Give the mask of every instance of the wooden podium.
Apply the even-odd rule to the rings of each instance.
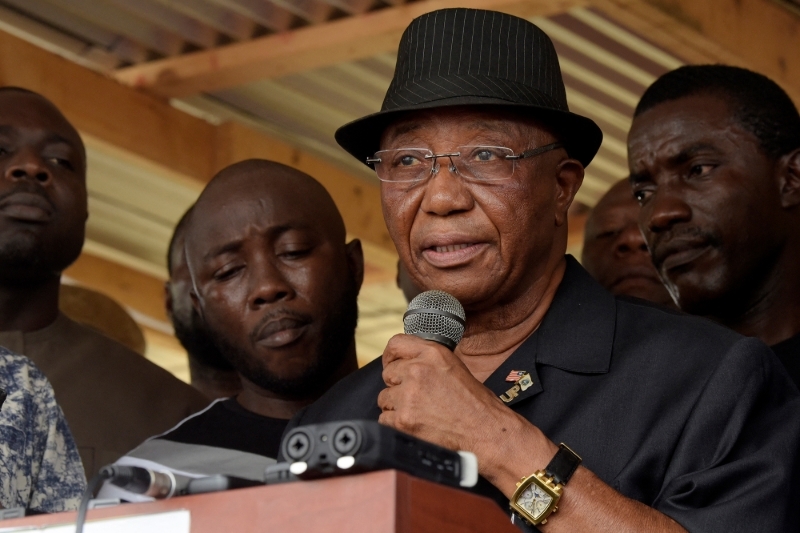
[[[148,514],[187,508],[191,514],[191,533],[235,532],[240,533],[339,533],[518,533],[518,529],[510,523],[509,517],[491,500],[463,491],[417,479],[401,472],[389,470],[357,475],[181,497],[148,503],[128,504],[89,511],[87,522],[100,519]],[[0,521],[0,528],[74,523],[76,512],[70,512]]]

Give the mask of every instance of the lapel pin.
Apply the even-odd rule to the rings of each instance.
[[[527,374],[527,372],[523,370],[512,370],[505,379],[505,381],[510,382],[516,382],[522,378],[523,376]]]
[[[527,371],[512,371],[506,379],[508,382],[513,375],[520,374],[515,381],[515,384],[504,394],[502,394],[498,397],[505,403],[509,403],[518,396],[521,391],[525,391],[533,385],[533,380]]]

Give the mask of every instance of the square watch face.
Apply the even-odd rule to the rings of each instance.
[[[516,504],[520,507],[524,509],[536,520],[545,512],[553,501],[553,497],[536,484],[532,484],[527,487],[517,499]]]

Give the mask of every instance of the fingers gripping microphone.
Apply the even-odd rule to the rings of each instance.
[[[453,350],[460,341],[463,335],[465,327],[465,312],[459,301],[451,295],[445,292],[437,290],[432,290],[421,293],[409,303],[407,312],[403,315],[404,333],[437,342]]]

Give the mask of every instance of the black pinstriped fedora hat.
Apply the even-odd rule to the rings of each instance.
[[[500,12],[457,8],[430,12],[415,19],[405,31],[401,39],[395,72],[380,112],[358,119],[339,128],[335,135],[337,142],[351,154],[363,162],[379,150],[380,137],[387,126],[405,112],[451,106],[499,106],[518,110],[543,122],[554,129],[564,143],[570,156],[588,165],[595,155],[602,141],[602,131],[592,120],[570,112],[556,52],[551,40],[541,29],[526,20]]]

